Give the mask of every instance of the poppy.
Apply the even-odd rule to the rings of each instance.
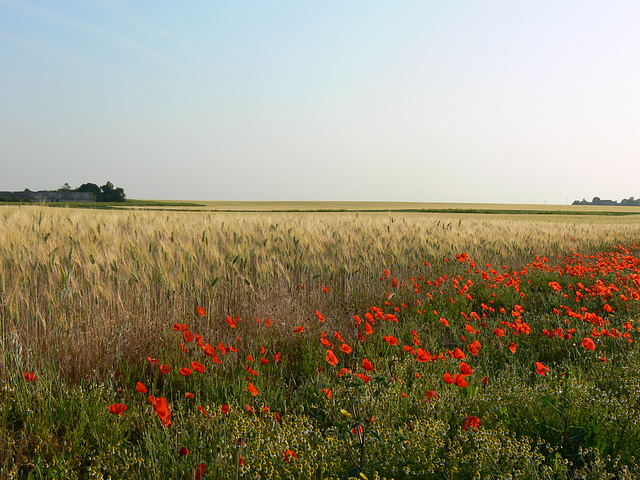
[[[179,451],[179,455],[184,456],[189,455],[189,450],[185,447],[181,447]]]
[[[190,392],[186,392],[185,395],[186,398],[188,399],[192,399],[194,398],[194,394]]]
[[[463,362],[460,365],[460,371],[462,376],[465,377],[471,375],[473,372],[469,365]]]
[[[181,331],[182,329],[182,328],[181,324],[177,323],[176,323],[174,324],[173,325],[173,330],[176,331]]]
[[[469,416],[467,417],[466,417],[462,425],[462,429],[466,431],[469,429],[476,430],[479,428],[480,424],[480,418],[473,416]]]
[[[367,335],[371,335],[373,332],[373,330],[369,322],[366,322],[365,326],[365,330]]]
[[[296,333],[303,333],[304,331],[304,327],[300,326],[296,326],[293,332]]]
[[[185,330],[183,335],[184,337],[185,342],[189,343],[193,341],[194,340],[194,336],[190,330],[188,329],[186,330]]]
[[[591,350],[595,350],[595,345],[594,340],[589,337],[585,337],[582,342],[582,346],[586,349]]]
[[[443,318],[440,318],[440,323],[442,323],[445,327],[449,327],[449,323],[447,319]]]
[[[433,390],[428,390],[425,395],[426,400],[424,401],[428,402],[433,399],[433,400],[437,399],[437,393]]]
[[[198,408],[199,412],[205,417],[208,417],[208,415],[206,411],[202,405],[199,405]]]
[[[229,414],[230,408],[228,404],[226,403],[221,406],[221,412],[224,414]]]
[[[180,374],[186,377],[187,376],[191,375],[193,372],[194,371],[189,368],[184,367],[180,368]]]
[[[482,378],[482,382],[486,387],[488,384],[488,377],[486,376]]]
[[[341,346],[341,350],[346,353],[349,354],[352,352],[352,348],[345,343],[344,342]]]
[[[281,352],[278,352],[274,355],[274,359],[277,364],[280,360],[281,354]]]
[[[147,359],[150,363],[155,364],[159,363],[159,360],[151,357],[147,357]]]
[[[192,361],[194,362],[191,362],[191,368],[195,371],[199,373],[204,373],[205,369],[204,365],[196,361]]]
[[[468,345],[468,349],[472,356],[477,356],[478,352],[481,347],[481,343],[477,340],[475,340]]]
[[[363,368],[368,371],[372,371],[374,370],[373,366],[370,361],[366,358],[363,361]]]
[[[468,382],[464,379],[464,377],[458,374],[455,374],[454,377],[454,382],[457,386],[461,388],[465,388],[468,386]]]
[[[245,411],[247,411],[249,413],[254,413],[255,411],[255,410],[251,405],[247,404],[245,404],[244,409],[245,407]]]
[[[326,395],[328,399],[332,399],[333,398],[332,393],[333,392],[329,389],[325,388],[323,391]]]
[[[268,364],[269,361],[265,358],[263,358],[265,357],[261,358],[260,362],[262,362],[260,363],[264,365]]]
[[[515,354],[518,344],[511,342],[508,347],[510,351],[514,354]]]
[[[199,463],[194,466],[193,475],[194,480],[201,480],[202,476],[203,475],[207,472],[207,468],[205,463]]]
[[[386,342],[390,345],[394,346],[398,344],[398,339],[395,337],[390,335],[388,336],[384,336],[383,339]]]
[[[254,386],[252,382],[249,382],[248,389],[249,391],[254,397],[258,395],[258,391],[256,387]]]
[[[159,368],[159,371],[164,374],[166,374],[170,373],[171,369],[172,368],[166,365],[162,364],[161,364]]]
[[[459,348],[456,348],[453,353],[453,355],[456,359],[463,360],[467,357],[466,356],[463,351]]]
[[[325,293],[328,293],[329,291],[327,287],[323,285],[322,288]]]
[[[494,334],[499,338],[505,335],[505,330],[497,327],[494,330]]]
[[[171,415],[169,408],[168,403],[165,397],[157,397],[149,396],[149,401],[156,413],[160,419],[164,427],[168,427],[171,423],[169,419]]]
[[[450,374],[451,373],[446,372],[444,375],[444,380],[447,384],[451,384],[454,383],[454,379],[453,378]]]
[[[315,313],[318,320],[318,321],[323,322],[325,321],[325,319],[321,313],[317,310],[316,309]]]
[[[205,316],[205,309],[201,306],[200,305],[197,309],[198,316],[199,315],[203,317]]]
[[[292,450],[288,449],[283,452],[284,460],[285,461],[289,463],[293,461],[297,461],[297,454]]]
[[[540,362],[536,362],[536,373],[542,376],[546,376],[546,373],[549,372],[549,368]]]
[[[147,393],[147,388],[141,382],[137,382],[136,386],[136,390],[141,393]]]
[[[121,417],[124,416],[121,414],[129,408],[127,406],[123,404],[116,403],[111,405],[108,408],[111,414],[118,415]]]
[[[365,384],[372,379],[368,376],[360,373],[355,373],[355,375],[361,379],[362,379]]]
[[[24,372],[24,375],[23,373],[26,382],[32,382],[36,381],[37,377],[36,377],[35,373],[31,372]]]
[[[326,358],[327,362],[328,362],[334,366],[337,366],[338,362],[339,363],[337,358],[333,352],[334,351],[328,350],[326,356]]]
[[[226,318],[226,320],[228,324],[231,328],[235,328],[236,327],[236,323],[234,321],[231,316],[227,315]]]

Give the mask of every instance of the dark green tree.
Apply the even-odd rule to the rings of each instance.
[[[109,202],[124,202],[126,198],[124,191],[121,187],[115,187],[109,180],[106,184],[100,187],[102,194],[102,201]]]
[[[89,192],[93,194],[94,200],[95,202],[103,201],[102,198],[102,192],[100,188],[100,187],[95,184],[91,183],[86,183],[82,185],[76,190],[79,192]]]

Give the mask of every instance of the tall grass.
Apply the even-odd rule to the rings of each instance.
[[[198,328],[214,330],[227,314],[244,318],[270,316],[280,323],[304,325],[318,307],[335,319],[348,318],[354,303],[365,305],[382,291],[372,280],[385,268],[402,273],[428,261],[441,269],[441,259],[464,251],[475,259],[494,264],[521,265],[537,254],[552,255],[574,249],[589,252],[611,243],[633,241],[637,234],[634,224],[577,223],[487,219],[444,215],[336,213],[314,214],[245,214],[127,211],[96,211],[24,207],[0,207],[0,295],[1,341],[5,357],[9,352],[36,366],[44,362],[54,365],[62,377],[73,381],[114,371],[121,362],[140,362],[139,352],[155,348],[164,342],[163,328],[192,314],[196,305],[204,305],[209,315]],[[320,295],[319,286],[325,283],[333,285],[330,295]],[[0,359],[3,375],[6,359]]]

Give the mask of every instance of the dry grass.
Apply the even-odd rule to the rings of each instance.
[[[282,324],[304,324],[318,308],[336,320],[351,317],[355,302],[366,303],[381,293],[372,281],[386,268],[400,276],[428,261],[439,266],[438,260],[463,252],[483,263],[515,265],[527,263],[533,255],[553,255],[574,249],[588,253],[609,244],[633,242],[637,237],[636,217],[602,218],[546,217],[387,213],[238,213],[123,211],[98,211],[9,206],[0,208],[0,307],[2,366],[10,356],[34,367],[49,361],[66,379],[75,380],[91,375],[99,377],[123,362],[140,362],[144,353],[162,344],[166,325],[193,317],[194,308],[202,304],[209,312],[198,331],[214,331],[227,314],[247,318],[270,316]],[[322,292],[323,283],[331,288],[329,295]]]

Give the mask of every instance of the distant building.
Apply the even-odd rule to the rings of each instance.
[[[61,202],[93,202],[95,197],[89,192],[63,191],[37,191],[35,192],[26,190],[22,192],[16,192],[0,191],[0,201],[21,201],[37,203],[46,202],[44,203]]]

